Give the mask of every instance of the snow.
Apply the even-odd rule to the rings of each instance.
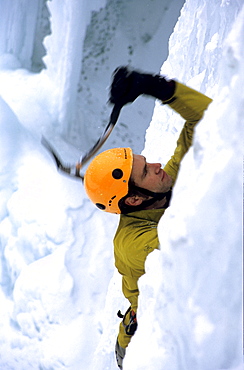
[[[0,167],[0,243],[1,247],[0,332],[0,368],[5,370],[50,369],[116,369],[114,350],[119,322],[115,312],[125,310],[128,305],[121,292],[121,278],[113,266],[113,238],[119,217],[98,211],[86,197],[82,184],[58,173],[52,159],[40,142],[42,133],[49,137],[65,161],[76,161],[98,137],[108,118],[111,108],[106,104],[111,73],[119,64],[129,64],[148,71],[157,72],[179,80],[215,99],[196,129],[193,146],[183,161],[173,195],[172,204],[160,222],[158,229],[161,249],[150,254],[146,263],[146,274],[141,278],[138,317],[139,327],[128,348],[124,364],[124,370],[162,369],[179,370],[243,370],[242,326],[242,148],[244,105],[242,89],[244,82],[243,56],[244,9],[242,0],[186,0],[174,29],[183,2],[144,1],[141,7],[141,1],[79,1],[49,2],[34,0],[31,5],[23,0],[11,5],[1,0],[0,85]],[[130,144],[137,151],[142,151],[149,161],[161,161],[164,165],[172,153],[183,122],[174,112],[151,99],[141,98],[132,105],[124,108],[116,128],[104,148]]]

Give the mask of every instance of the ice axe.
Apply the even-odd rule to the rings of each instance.
[[[46,138],[43,135],[41,141],[45,148],[50,152],[54,159],[56,163],[58,169],[70,176],[75,178],[79,178],[84,180],[84,176],[80,172],[81,168],[93,157],[102,146],[105,142],[111,133],[118,119],[122,106],[120,105],[114,105],[111,113],[109,122],[103,133],[98,140],[90,150],[82,157],[80,159],[75,165],[68,165],[64,164],[57,153],[53,148]]]

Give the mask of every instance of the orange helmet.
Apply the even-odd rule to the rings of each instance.
[[[88,196],[97,207],[107,212],[119,214],[121,212],[118,204],[120,199],[124,197],[128,192],[128,182],[132,171],[133,155],[131,148],[115,148],[103,152],[93,159],[85,173],[84,182],[85,189]]]

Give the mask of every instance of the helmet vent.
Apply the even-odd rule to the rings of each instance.
[[[116,195],[114,195],[109,201],[109,206],[113,205],[112,204],[113,199],[117,198],[116,197]]]
[[[121,179],[123,176],[123,172],[122,170],[117,168],[118,169],[114,169],[112,173],[113,178],[119,180],[117,179]]]
[[[95,205],[101,210],[105,210],[106,208],[106,206],[100,203],[96,203]]]

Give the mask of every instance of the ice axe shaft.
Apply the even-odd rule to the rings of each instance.
[[[105,142],[111,133],[118,119],[118,117],[122,108],[123,107],[115,105],[111,113],[109,122],[102,135],[101,136],[91,149],[82,157],[81,161],[76,164],[76,168],[80,169],[93,157],[102,146]]]
[[[70,176],[80,178],[84,181],[84,177],[80,173],[81,168],[95,155],[105,142],[108,138],[112,131],[118,119],[122,106],[114,105],[111,113],[109,122],[103,133],[98,140],[94,145],[80,160],[76,165],[65,165],[45,137],[42,137],[42,143],[48,150],[52,155],[56,163],[58,169]]]

